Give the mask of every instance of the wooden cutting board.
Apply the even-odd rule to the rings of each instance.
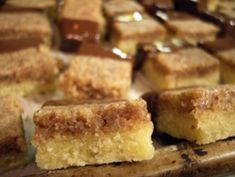
[[[212,144],[202,146],[198,146],[185,142],[181,142],[165,135],[161,135],[154,138],[155,145],[156,149],[155,154],[153,159],[147,161],[131,163],[117,163],[106,165],[78,167],[60,170],[50,171],[45,171],[38,169],[34,163],[22,168],[14,170],[0,176],[5,177],[69,177],[139,177],[203,177],[223,175],[230,172],[235,171],[235,138],[217,142]]]

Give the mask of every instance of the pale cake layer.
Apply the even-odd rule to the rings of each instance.
[[[37,148],[37,152],[36,161],[38,166],[43,169],[53,169],[64,168],[72,166],[82,166],[90,164],[103,164],[115,162],[130,161],[139,161],[153,158],[154,150],[151,139],[151,135],[153,130],[152,124],[148,123],[146,124],[132,124],[136,126],[136,127],[127,131],[120,131],[108,133],[96,133],[95,135],[92,133],[88,133],[84,135],[77,136],[67,135],[65,136],[57,135],[52,139],[45,139],[42,137],[40,137],[40,143],[34,142]]]
[[[132,63],[128,61],[122,61],[118,59],[106,58],[99,57],[95,56],[90,56],[80,55],[73,59],[70,64],[67,70],[61,75],[60,80],[60,86],[63,91],[67,97],[74,97],[82,99],[97,99],[112,98],[116,99],[121,98],[126,98],[131,82]]]
[[[145,17],[145,18],[139,21],[132,21],[127,23],[123,22],[115,22],[113,26],[114,34],[118,39],[125,39],[129,38],[134,39],[132,38],[139,39],[145,39],[145,37],[149,37],[150,36],[154,37],[159,36],[157,37],[161,38],[161,36],[165,36],[166,30],[163,25],[162,25],[151,17]]]
[[[175,19],[167,21],[167,27],[178,37],[183,39],[191,44],[196,45],[196,44],[210,41],[214,41],[216,38],[217,33],[219,32],[219,28],[212,24],[196,19]]]
[[[216,54],[220,60],[221,66],[221,80],[225,83],[235,83],[235,49],[228,49],[230,50],[226,50],[218,52]]]
[[[148,62],[147,60],[143,68],[143,71],[145,75],[157,91],[158,90],[167,89],[171,89],[185,87],[191,86],[208,85],[215,85],[219,82],[220,74],[219,69],[217,69],[213,71],[207,71],[209,72],[202,75],[200,75],[190,74],[186,76],[178,77],[174,74],[165,74],[156,69],[153,65],[151,61],[149,60]]]
[[[19,83],[10,82],[12,83],[6,82],[0,83],[0,95],[16,94],[19,96],[29,96],[29,95],[38,93],[43,92],[54,91],[56,86],[56,84],[54,83],[48,84],[32,81],[24,81]]]
[[[219,81],[219,61],[215,58],[200,49],[194,48],[190,48],[186,49],[182,49],[176,52],[168,53],[160,53],[146,60],[143,67],[143,70],[146,76],[155,86],[155,88],[162,89],[167,89],[183,87],[187,86],[204,85],[216,85]]]
[[[105,15],[109,18],[115,17],[117,15],[133,12],[144,12],[144,8],[141,5],[134,1],[118,0],[113,0],[105,2],[103,6],[104,6],[104,11]]]
[[[1,13],[0,16],[0,39],[6,39],[27,38],[33,37],[37,38],[41,38],[45,43],[50,44],[50,41],[52,37],[52,29],[49,21],[45,15],[40,13],[33,12],[17,13],[13,12],[15,13]]]
[[[226,85],[224,86],[220,86],[208,88],[193,88],[171,91],[167,91],[161,94],[160,94],[158,102],[158,113],[157,122],[156,128],[160,131],[169,134],[174,137],[179,138],[186,139],[190,141],[196,142],[198,144],[206,144],[230,137],[235,136],[235,87],[231,85]]]
[[[145,18],[140,21],[131,21],[127,23],[125,22],[115,22],[113,26],[112,43],[112,45],[117,47],[121,49],[123,51],[130,54],[134,55],[136,50],[137,44],[141,42],[152,42],[156,40],[162,40],[165,38],[166,34],[166,30],[160,23],[153,19],[149,17],[148,17],[146,18]]]
[[[58,64],[56,60],[55,60],[47,49],[42,47],[37,48],[36,46],[31,48],[25,49],[8,53],[0,54],[0,67],[2,68],[0,72],[0,85],[2,89],[0,92],[3,93],[12,93],[23,92],[27,93],[34,89],[38,86],[43,85],[47,86],[48,85],[52,85],[58,73]]]
[[[36,160],[39,167],[45,169],[65,168],[71,166],[83,166],[89,164],[99,164],[123,161],[138,161],[152,158],[154,151],[151,139],[151,135],[153,131],[153,126],[150,120],[150,115],[148,114],[145,101],[138,99],[140,100],[126,101],[114,101],[78,103],[74,102],[62,104],[60,102],[48,103],[42,109],[35,113],[34,118],[36,129],[33,139],[33,143],[37,150]]]

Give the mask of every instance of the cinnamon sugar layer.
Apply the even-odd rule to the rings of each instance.
[[[56,134],[84,134],[87,132],[94,134],[98,132],[108,133],[109,132],[115,132],[121,130],[129,130],[130,128],[134,128],[136,124],[146,123],[150,123],[150,115],[148,114],[145,101],[141,99],[137,100],[131,101],[118,101],[107,103],[108,102],[103,103],[85,104],[74,104],[54,106],[55,105],[47,105],[42,108],[34,114],[34,121],[36,125],[36,129],[35,138],[41,135],[49,138]]]

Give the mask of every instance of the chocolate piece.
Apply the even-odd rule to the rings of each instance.
[[[215,24],[221,28],[220,34],[218,35],[223,36],[231,36],[231,35],[235,37],[235,19],[230,18],[223,14],[218,12],[204,12],[200,14],[200,18],[201,18],[206,21],[211,22]]]
[[[51,100],[46,102],[43,106],[43,107],[48,106],[62,106],[75,105],[92,104],[101,104],[112,103],[124,101],[126,100],[113,100],[115,99],[107,100],[85,100],[69,99],[65,99],[63,100]]]
[[[216,41],[204,43],[199,45],[202,47],[202,48],[212,53],[215,53],[220,51],[227,50],[234,48],[235,48],[235,39],[232,39],[231,37],[228,37],[224,38],[218,38]]]
[[[145,8],[149,13],[154,15],[157,10],[167,10],[174,9],[174,0],[139,0],[139,1]]]
[[[216,9],[218,2],[218,0],[175,0],[175,7],[178,11],[179,10],[185,11],[192,14],[200,14],[200,12],[207,11],[207,10],[212,11],[214,11]]]
[[[3,6],[6,2],[6,0],[0,0],[0,7]]]
[[[84,0],[64,0],[60,12],[60,19],[67,19],[80,20],[91,21],[97,23],[98,23],[99,32],[103,32],[104,28],[104,19],[102,15],[102,1],[100,0],[94,0],[90,1]]]
[[[0,13],[18,13],[33,12],[43,12],[43,10],[41,9],[39,9],[31,7],[17,7],[6,5],[2,5],[4,6],[0,7]]]
[[[87,43],[83,43],[78,50],[78,54],[81,55],[97,56],[103,58],[115,59],[119,59],[125,61],[132,61],[127,55],[120,53],[117,52],[118,49],[114,48],[111,50],[102,46],[103,45],[97,44]],[[121,52],[120,49],[119,52]]]
[[[65,51],[66,52],[72,52],[76,50],[79,45],[79,44],[81,41],[92,42],[98,42],[99,38],[100,38],[99,29],[98,23],[92,21],[82,20],[62,19],[61,23],[60,24],[61,37],[62,39],[61,50]]]
[[[9,40],[11,39],[7,40],[0,40],[0,53],[6,53],[19,50],[28,48],[32,47],[36,47],[43,43],[43,41],[39,38],[26,38],[24,39],[15,39]]]

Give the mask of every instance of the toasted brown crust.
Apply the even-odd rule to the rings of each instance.
[[[165,36],[166,30],[162,25],[155,20],[149,17],[147,17],[140,21],[134,21],[126,23],[122,22],[115,22],[113,26],[114,33],[116,36],[116,38],[125,39],[143,39],[150,38],[152,39],[157,37],[160,38],[163,36]]]
[[[104,5],[104,12],[106,16],[110,18],[120,14],[128,13],[133,12],[144,12],[144,8],[141,5],[134,1],[118,0],[110,0],[112,1],[105,2]]]
[[[176,19],[172,19],[167,22],[167,26],[172,32],[177,34],[180,35],[190,35],[194,37],[198,37],[198,39],[199,39],[208,35],[214,34],[215,35],[219,32],[219,28],[212,24],[196,19]]]
[[[42,109],[35,113],[34,117],[34,121],[36,125],[36,132],[34,138],[41,135],[49,138],[56,134],[84,134],[88,132],[94,134],[97,132],[101,132],[105,133],[112,132],[116,132],[122,130],[127,130],[136,126],[134,125],[141,123],[150,122],[150,117],[147,111],[146,104],[144,100],[140,99],[139,100],[129,101],[118,101],[107,103],[99,103],[78,105],[74,104],[59,106],[53,106],[48,105],[43,107]]]
[[[33,37],[50,38],[52,35],[52,30],[49,21],[45,15],[40,13],[34,12],[27,12],[23,13],[0,13],[0,27],[1,25],[0,32],[0,37],[1,39],[5,39]]]
[[[202,50],[197,48],[189,48],[187,49],[182,49],[178,51],[172,53],[166,54],[168,53],[160,53],[152,58],[150,58],[157,70],[159,70],[165,74],[172,74],[176,76],[177,77],[183,77],[195,75],[197,76],[201,76],[217,70],[219,69],[219,61],[214,57]]]
[[[174,108],[181,112],[185,112],[194,114],[197,110],[197,113],[209,110],[214,111],[235,111],[235,87],[232,85],[220,85],[222,86],[210,87],[198,87],[182,89],[179,89],[171,91],[167,91],[163,93],[162,92],[158,98],[158,109],[168,109],[169,107]]]
[[[234,69],[235,69],[235,48],[232,49],[223,51],[221,51],[216,53],[216,54],[221,61],[226,64],[230,67]]]
[[[9,96],[11,95],[7,96],[1,96],[0,99],[1,99],[0,106],[0,156],[6,154],[4,153],[13,152],[25,151],[25,145],[22,124],[21,115],[23,111],[23,109],[19,101],[15,96]]]
[[[64,0],[64,3],[61,10],[61,18],[73,19],[78,20],[86,20],[96,22],[101,25],[103,24],[102,9],[102,1],[100,0],[86,1],[88,0]]]
[[[56,74],[58,73],[57,62],[52,57],[49,53],[46,48],[40,48],[42,47],[37,48],[33,47],[9,53],[0,54],[0,67],[2,68],[0,71],[0,82],[14,83],[18,83],[22,81],[36,81],[44,83],[52,82],[55,78]]]
[[[39,0],[41,1],[35,0],[20,0],[22,1],[16,0],[7,0],[6,3],[8,5],[13,7],[26,8],[33,8],[40,9],[45,8],[52,7],[56,5],[56,0]]]
[[[81,55],[74,59],[73,59],[68,68],[60,78],[60,86],[65,93],[69,97],[75,97],[81,99],[115,99],[125,98],[131,82],[131,75],[132,63],[120,60],[114,60],[110,58],[106,58],[91,56]],[[107,60],[104,62],[103,60]]]

